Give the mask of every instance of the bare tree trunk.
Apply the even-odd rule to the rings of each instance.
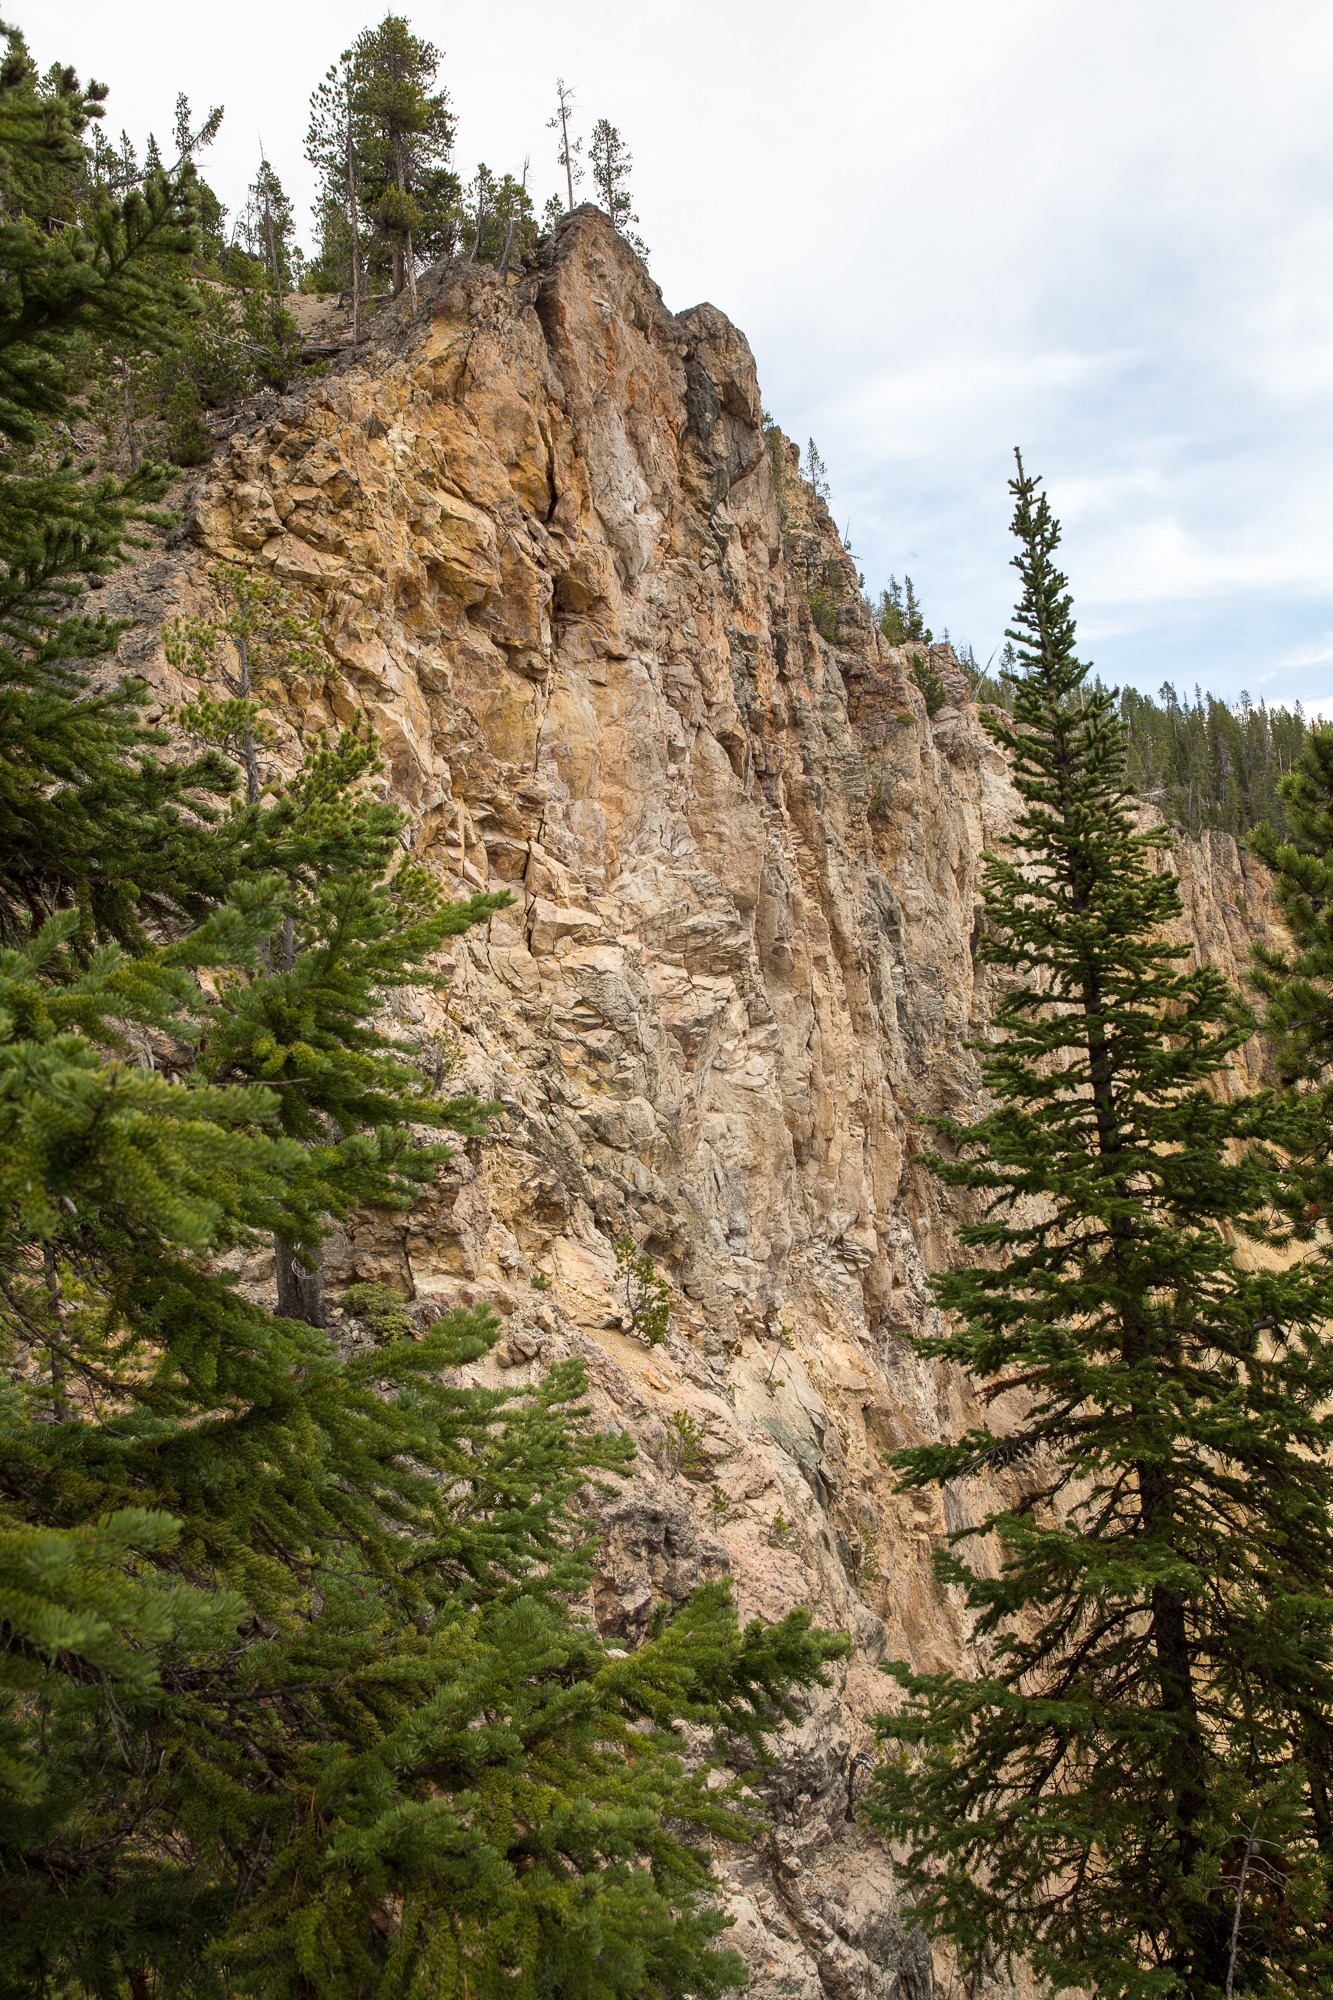
[[[139,458],[136,432],[134,427],[129,366],[127,361],[122,358],[117,363],[122,379],[122,385],[126,442],[131,471],[138,470]]]
[[[572,212],[574,201],[572,169],[572,160],[570,156],[567,117],[567,106],[562,78],[559,82],[559,111],[561,123],[562,146],[567,177],[568,210]]]
[[[299,1262],[294,1248],[281,1237],[274,1235],[277,1290],[277,1310],[280,1316],[299,1320],[317,1328],[325,1325],[322,1258],[318,1251],[307,1253],[313,1257],[313,1268],[307,1269]]]
[[[350,86],[349,80],[346,130],[347,136],[346,156],[347,160],[348,207],[350,238],[352,306],[352,332],[354,341],[359,338],[361,301],[359,240],[359,218],[357,197]]]
[[[65,1368],[63,1358],[53,1343],[50,1349],[50,1375],[52,1415],[56,1422],[67,1421],[70,1415],[65,1388]],[[63,1321],[61,1284],[53,1250],[48,1244],[43,1253],[45,1283],[57,1332],[62,1329]]]
[[[411,312],[414,317],[417,311],[418,301],[415,271],[415,258],[412,233],[409,229],[406,236],[406,270]]]
[[[1248,1871],[1257,1847],[1257,1830],[1262,1813],[1257,1813],[1247,1835],[1246,1845],[1239,1873],[1234,1918],[1231,1933],[1228,1970],[1225,1987],[1225,2000],[1233,2000],[1234,1984],[1243,1914],[1243,1905]]]

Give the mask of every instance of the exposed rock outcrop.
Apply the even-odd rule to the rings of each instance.
[[[744,1615],[772,1616],[801,1601],[853,1636],[855,1651],[767,1778],[775,1829],[764,1849],[727,1858],[739,1941],[762,2000],[931,2000],[930,1954],[900,1924],[887,1857],[854,1818],[873,1742],[869,1719],[892,1694],[877,1665],[886,1652],[938,1666],[967,1657],[959,1607],[933,1583],[929,1558],[946,1525],[939,1500],[895,1496],[881,1455],[965,1418],[964,1387],[913,1356],[903,1337],[928,1317],[927,1274],[951,1257],[950,1200],[915,1163],[931,1113],[967,1114],[979,1100],[973,1039],[994,997],[976,957],[981,856],[1010,820],[1015,800],[947,648],[932,657],[949,699],[930,717],[905,660],[875,630],[832,522],[763,415],[744,338],[710,305],[673,317],[636,257],[594,210],[563,223],[540,271],[514,275],[455,265],[423,287],[420,319],[346,356],[319,384],[238,431],[193,496],[192,541],[157,563],[136,608],[156,618],[198,600],[209,556],[255,565],[307,592],[328,640],[329,673],[290,692],[278,717],[285,749],[360,710],[375,723],[415,850],[461,892],[508,886],[513,907],[458,944],[444,1010],[404,995],[401,1014],[467,1085],[505,1105],[496,1143],[461,1151],[419,1210],[398,1222],[368,1222],[336,1249],[333,1279],[384,1277],[421,1302],[495,1301],[507,1327],[490,1367],[512,1382],[573,1350],[586,1357],[598,1410],[639,1440],[639,1472],[605,1510],[606,1542],[592,1608],[606,1630],[632,1645],[659,1600],[680,1601],[702,1577],[730,1574]],[[1216,835],[1180,853],[1189,921],[1201,951],[1234,973],[1272,918],[1261,873]],[[649,1249],[673,1284],[672,1332],[651,1352],[629,1329],[614,1284],[613,1239],[626,1229]],[[170,680],[150,645],[138,668]]]

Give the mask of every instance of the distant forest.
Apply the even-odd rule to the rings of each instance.
[[[1234,704],[1196,688],[1193,701],[1182,700],[1170,682],[1160,687],[1157,700],[1130,687],[1119,690],[1119,710],[1127,733],[1129,778],[1135,792],[1158,807],[1172,823],[1195,835],[1211,827],[1242,837],[1262,821],[1284,836],[1289,828],[1278,781],[1293,767],[1306,734],[1306,719],[1299,703],[1291,709],[1254,703],[1244,691]],[[911,577],[900,586],[895,577],[872,608],[880,629],[892,645],[933,644]],[[1005,676],[1017,660],[1007,643],[996,676],[981,667],[970,645],[955,650],[980,704],[1009,708],[1010,684]],[[943,686],[924,653],[913,670],[931,711],[944,697]],[[941,640],[950,644],[947,628]]]

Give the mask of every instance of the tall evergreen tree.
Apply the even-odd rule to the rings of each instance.
[[[83,609],[83,588],[115,567],[148,507],[165,491],[166,474],[146,465],[126,480],[95,473],[54,448],[54,427],[69,421],[99,355],[132,355],[171,345],[190,310],[189,260],[193,247],[193,175],[188,165],[174,181],[158,173],[118,199],[100,195],[78,221],[54,231],[29,207],[32,191],[48,184],[47,162],[78,162],[89,121],[102,113],[101,95],[83,91],[71,71],[42,92],[18,32],[11,30],[0,74],[0,174],[8,215],[0,225],[0,263],[8,278],[0,298],[0,434],[9,446],[0,469],[0,934],[16,937],[26,919],[73,902],[84,911],[86,931],[134,932],[146,912],[202,913],[198,884],[212,865],[201,813],[205,787],[226,791],[232,779],[220,759],[164,760],[164,736],[141,726],[133,684],[93,691],[90,668],[113,653],[124,627]]]
[[[408,290],[413,311],[416,307],[416,269],[418,257],[446,254],[453,246],[459,183],[448,167],[455,129],[446,91],[434,88],[442,51],[413,33],[405,18],[391,13],[356,39],[351,52],[354,109],[358,128],[358,155],[367,208],[382,237],[392,249],[393,292]]]
[[[109,571],[155,483],[96,480],[42,458],[43,425],[68,411],[103,338],[149,346],[174,334],[177,284],[193,253],[189,188],[154,173],[117,203],[103,195],[86,229],[43,230],[15,200],[0,231],[0,419],[12,450],[0,477],[2,861],[6,937],[0,941],[0,1995],[343,1995],[706,1995],[735,1980],[703,1843],[742,1824],[678,1751],[676,1721],[762,1738],[831,1649],[801,1615],[742,1635],[724,1594],[706,1590],[631,1659],[609,1655],[569,1606],[587,1587],[587,1514],[574,1495],[628,1463],[624,1441],[589,1422],[575,1365],[519,1397],[461,1387],[457,1371],[495,1336],[488,1314],[459,1314],[418,1337],[392,1299],[352,1294],[363,1330],[343,1340],[245,1297],[224,1264],[275,1236],[303,1249],[355,1201],[404,1199],[439,1157],[406,1124],[466,1128],[459,1106],[432,1104],[411,1056],[375,1031],[386,984],[428,976],[431,945],[481,911],[440,904],[419,870],[398,865],[397,814],[356,790],[372,751],[347,740],[210,825],[205,807],[260,718],[216,702],[224,755],[168,765],[137,725],[134,690],[93,701],[79,676],[116,633],[80,611],[79,584]],[[33,117],[31,67],[13,38],[0,78],[0,178],[34,187],[33,149],[77,147],[90,101],[67,72]]]
[[[1077,662],[1071,599],[1055,560],[1059,527],[1021,462],[1013,486],[1022,594],[1011,636],[1019,652],[1011,715],[987,718],[1024,803],[1008,855],[987,861],[983,958],[1010,978],[981,1067],[995,1107],[972,1125],[941,1124],[949,1149],[934,1171],[980,1203],[961,1240],[976,1256],[936,1281],[936,1301],[953,1323],[917,1342],[921,1352],[964,1368],[988,1405],[1012,1393],[1011,1415],[896,1457],[905,1487],[998,1480],[1003,1495],[952,1537],[939,1572],[965,1594],[981,1662],[975,1673],[922,1674],[894,1665],[907,1702],[882,1728],[905,1749],[878,1769],[870,1818],[906,1849],[905,1871],[924,1923],[953,1940],[972,1968],[1024,1956],[1052,1983],[1135,2000],[1308,1993],[1328,1977],[1329,1724],[1333,1714],[1332,1366],[1323,1334],[1333,1300],[1326,1266],[1263,1256],[1283,1193],[1279,1153],[1299,1127],[1279,1100],[1234,1094],[1228,1064],[1252,1026],[1234,993],[1164,933],[1182,910],[1176,880],[1159,859],[1165,836],[1137,826],[1114,699]]]
[[[263,264],[269,290],[279,299],[294,289],[294,278],[296,250],[294,208],[275,170],[266,157],[261,159],[255,179],[249,187],[246,205],[238,222],[238,233],[247,251]]]
[[[334,265],[346,265],[347,287],[351,294],[353,339],[359,338],[362,304],[362,215],[357,154],[357,127],[352,53],[346,50],[336,65],[331,67],[312,96],[305,156],[319,175],[322,222],[321,262],[331,278]]]
[[[1266,822],[1255,829],[1250,844],[1272,871],[1276,899],[1291,940],[1287,946],[1258,949],[1253,979],[1266,1001],[1263,1026],[1274,1047],[1284,1079],[1298,1088],[1310,1116],[1299,1181],[1305,1222],[1324,1223],[1333,1212],[1333,725],[1319,722],[1308,731],[1292,771],[1279,784],[1286,834]]]

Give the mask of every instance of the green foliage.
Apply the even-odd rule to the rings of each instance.
[[[243,350],[255,385],[285,390],[300,371],[300,336],[295,320],[282,304],[280,297],[266,286],[255,285],[240,291],[240,327]]]
[[[1119,692],[1120,712],[1126,734],[1128,775],[1134,792],[1154,803],[1172,823],[1195,835],[1212,826],[1241,838],[1262,820],[1281,832],[1286,826],[1282,780],[1299,755],[1306,728],[1302,711],[1253,705],[1244,693],[1234,705],[1196,693],[1194,704],[1182,703],[1169,683],[1160,689],[1160,704],[1130,688]]]
[[[895,576],[891,576],[888,587],[882,592],[875,615],[880,631],[890,644],[899,646],[919,641],[928,646],[933,642],[933,635],[925,625],[922,611],[909,575],[900,586]]]
[[[833,594],[823,588],[816,588],[806,592],[806,598],[816,630],[829,644],[837,641],[837,603]]]
[[[138,722],[138,688],[90,691],[122,628],[84,611],[83,586],[112,572],[166,481],[161,471],[97,476],[49,451],[53,425],[147,383],[204,317],[188,107],[178,107],[179,172],[82,141],[99,99],[62,70],[40,84],[13,33],[0,75],[0,250],[9,278],[0,306],[0,950],[0,1993],[17,1996],[215,1995],[613,2000],[714,1994],[738,1980],[707,1851],[754,1830],[732,1788],[712,1786],[699,1732],[758,1753],[843,1645],[811,1630],[806,1613],[741,1632],[725,1590],[704,1588],[629,1658],[608,1653],[582,1613],[591,1575],[589,1490],[625,1472],[629,1441],[593,1423],[577,1362],[518,1393],[468,1384],[499,1328],[488,1312],[454,1313],[421,1332],[387,1286],[350,1286],[341,1304],[371,1340],[336,1340],[292,1272],[316,1279],[322,1235],[359,1206],[407,1207],[447,1153],[438,1133],[482,1135],[489,1107],[441,1092],[450,1057],[387,1032],[389,992],[439,982],[438,949],[507,899],[445,903],[436,879],[404,857],[402,814],[374,791],[375,745],[357,728],[317,748],[288,780],[259,767],[267,698],[327,664],[316,624],[294,597],[240,569],[212,575],[217,610],[168,634],[173,663],[199,683],[184,719],[208,749],[190,762]],[[191,361],[156,384],[183,453],[207,395]],[[666,1300],[649,1262],[630,1271],[654,1326]],[[279,1311],[262,1302],[262,1252],[277,1244]],[[242,771],[246,797],[215,811]]]
[[[264,157],[248,190],[246,206],[239,219],[238,234],[245,249],[263,268],[268,289],[278,298],[298,288],[299,276],[293,205],[271,163]]]
[[[1165,683],[1156,699],[1126,686],[1115,696],[1124,733],[1127,777],[1133,793],[1157,807],[1171,824],[1196,837],[1212,827],[1242,839],[1262,821],[1282,836],[1288,831],[1282,779],[1292,770],[1306,736],[1307,725],[1299,703],[1291,710],[1254,703],[1243,692],[1234,704],[1196,689],[1194,702],[1182,701],[1171,683]],[[1005,643],[995,676],[981,668],[968,647],[958,656],[978,703],[1004,713],[1010,709],[1016,656],[1011,642]],[[881,619],[881,629],[890,637],[902,627],[891,613]]]
[[[762,414],[763,433],[773,485],[780,531],[785,535],[789,527],[790,509],[787,488],[789,469],[786,440],[779,427],[768,411],[764,410]]]
[[[532,204],[525,183],[508,174],[496,176],[482,163],[461,197],[461,240],[470,260],[507,267],[512,258],[520,259],[535,243],[537,231]]]
[[[411,1339],[412,1335],[411,1323],[405,1311],[402,1296],[392,1288],[376,1282],[365,1282],[351,1285],[343,1290],[339,1302],[343,1310],[362,1322],[376,1340],[382,1342]]]
[[[244,773],[248,803],[257,805],[264,790],[258,753],[262,743],[272,739],[260,718],[265,699],[304,678],[321,673],[329,664],[320,629],[294,593],[270,577],[229,564],[213,564],[206,574],[217,607],[215,615],[172,619],[163,635],[168,664],[208,685],[221,685],[222,700],[203,692],[182,707],[177,718],[186,731],[232,758]]]
[[[1256,950],[1252,981],[1265,1002],[1263,1025],[1284,1080],[1297,1090],[1309,1119],[1296,1158],[1296,1214],[1305,1234],[1333,1213],[1333,748],[1333,725],[1320,723],[1308,731],[1292,771],[1280,783],[1284,830],[1266,823],[1255,829],[1250,844],[1272,872],[1276,901],[1291,942],[1286,947],[1262,946]]]
[[[194,183],[189,167],[173,180],[158,174],[117,201],[109,197],[53,233],[37,225],[25,208],[81,165],[80,133],[101,105],[63,71],[55,89],[41,94],[16,31],[0,73],[0,183],[8,213],[0,228],[0,259],[9,277],[0,302],[0,434],[10,446],[0,469],[0,935],[15,939],[26,921],[73,902],[85,913],[85,930],[131,935],[144,916],[201,913],[200,876],[207,871],[207,793],[225,790],[231,780],[218,759],[164,759],[165,738],[139,724],[134,686],[91,690],[90,669],[113,653],[124,627],[84,611],[77,602],[87,582],[110,574],[165,485],[165,475],[148,466],[121,480],[45,449],[51,425],[70,422],[99,354],[144,354],[169,341],[188,300],[188,264],[193,245]]]
[[[909,670],[912,680],[923,696],[928,717],[933,718],[948,699],[948,690],[929,653],[915,651],[909,655]]]
[[[645,258],[648,253],[647,246],[631,226],[638,223],[639,217],[633,210],[629,181],[633,160],[615,125],[602,117],[594,124],[588,156],[599,204],[610,218],[617,231]]]
[[[1025,1957],[1049,1982],[1119,1996],[1219,2000],[1228,1981],[1239,1864],[1259,1815],[1267,1866],[1238,1933],[1235,1991],[1253,1995],[1317,1990],[1329,1976],[1329,1723],[1333,1708],[1333,1556],[1328,1269],[1322,1260],[1283,1261],[1284,1154],[1302,1135],[1299,1106],[1233,1092],[1229,1060],[1253,1026],[1238,998],[1163,932],[1181,910],[1177,881],[1157,863],[1166,835],[1137,830],[1115,697],[1088,681],[1075,655],[1071,599],[1054,560],[1059,528],[1021,463],[1013,487],[1023,593],[1012,633],[1020,666],[1011,715],[990,718],[1025,805],[1010,851],[987,862],[983,954],[1008,980],[981,1068],[994,1108],[969,1127],[942,1120],[938,1176],[977,1200],[962,1240],[975,1256],[934,1284],[949,1330],[916,1341],[919,1352],[965,1368],[988,1403],[1021,1389],[1017,1413],[895,1458],[907,1488],[1003,1474],[1010,1500],[970,1512],[938,1563],[941,1577],[965,1593],[981,1664],[973,1673],[929,1674],[892,1666],[907,1700],[881,1727],[906,1750],[879,1767],[868,1816],[903,1849],[919,1919],[950,1938],[973,1970]],[[999,1558],[967,1558],[970,1544],[991,1536]]]
[[[692,1478],[701,1477],[709,1471],[711,1463],[705,1447],[705,1431],[703,1425],[687,1411],[677,1410],[667,1419],[661,1451],[662,1463],[670,1472]]]
[[[651,1347],[658,1345],[664,1340],[670,1324],[670,1289],[647,1250],[639,1250],[629,1232],[623,1232],[614,1244],[618,1282],[622,1288],[625,1308],[635,1334]]]
[[[306,279],[317,290],[344,289],[351,293],[354,337],[359,331],[365,263],[364,222],[361,197],[353,61],[350,49],[327,73],[312,95],[305,153],[319,177],[318,215],[319,257]]]
[[[449,167],[455,124],[445,90],[434,88],[442,52],[414,34],[404,18],[391,13],[357,37],[350,52],[351,115],[355,124],[356,158],[361,210],[374,224],[372,256],[391,258],[394,291],[415,287],[416,259],[450,254],[455,243],[458,180]]]
[[[202,399],[197,388],[187,375],[181,374],[162,401],[162,418],[167,454],[173,464],[184,467],[205,463],[211,457],[214,439],[205,417]]]

